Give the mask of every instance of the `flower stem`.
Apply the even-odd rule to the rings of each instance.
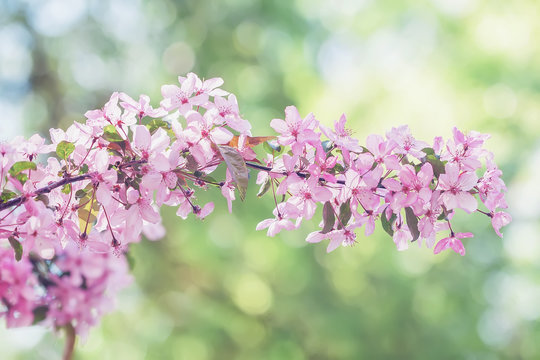
[[[72,360],[73,358],[74,350],[76,339],[76,335],[75,330],[72,324],[70,323],[64,326],[64,327],[66,335],[66,341],[65,345],[62,359],[65,360]]]

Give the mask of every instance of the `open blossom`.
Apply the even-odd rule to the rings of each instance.
[[[272,237],[279,233],[280,231],[285,230],[292,230],[296,228],[295,224],[294,224],[288,219],[297,217],[300,215],[299,210],[294,206],[288,203],[280,203],[277,207],[273,212],[275,219],[267,219],[262,221],[256,226],[256,230],[260,230],[268,228],[267,235]]]
[[[512,218],[508,213],[501,211],[492,215],[492,225],[494,229],[498,236],[502,238],[503,236],[500,230],[502,227],[507,225],[511,222]]]
[[[162,108],[168,111],[178,109],[182,115],[193,109],[193,106],[204,106],[208,101],[209,94],[205,93],[201,93],[197,94],[196,84],[198,79],[195,74],[189,73],[186,78],[179,78],[181,85],[180,87],[176,85],[162,85],[161,92],[164,99],[161,103]]]
[[[296,144],[299,146],[292,146],[293,152],[298,153],[298,149],[300,149],[304,143],[319,141],[319,137],[314,131],[318,123],[313,114],[308,114],[303,120],[295,106],[288,106],[285,110],[285,120],[275,119],[271,121],[270,126],[279,133],[278,140],[281,145],[287,145]]]
[[[358,139],[352,138],[349,130],[345,129],[346,119],[345,114],[343,114],[338,121],[335,121],[334,130],[320,125],[321,131],[337,146],[344,150],[349,151],[358,152],[362,152],[362,147],[358,143]]]
[[[465,238],[469,238],[473,237],[473,233],[459,233],[455,234],[453,232],[450,237],[444,238],[437,243],[434,249],[434,254],[437,254],[449,248],[453,250],[457,253],[463,256],[465,255],[465,249],[461,240],[461,239]]]
[[[445,167],[445,173],[440,175],[439,184],[438,188],[444,191],[441,196],[444,204],[448,210],[457,208],[461,208],[469,213],[474,212],[477,208],[477,201],[469,191],[476,185],[478,178],[474,172],[462,172],[457,164],[449,163]]]
[[[421,150],[428,147],[428,144],[425,142],[417,140],[412,136],[409,129],[407,125],[404,125],[396,128],[392,128],[392,130],[386,134],[387,138],[394,142],[396,146],[395,152],[399,154],[411,155],[417,158],[422,158],[426,154]]]
[[[119,104],[125,109],[131,112],[136,114],[140,118],[144,118],[142,117],[148,116],[152,118],[157,118],[162,117],[168,114],[168,111],[161,108],[154,109],[150,104],[150,100],[149,96],[145,95],[140,95],[139,100],[140,101],[136,101],[126,94],[121,92],[118,97],[122,100]]]

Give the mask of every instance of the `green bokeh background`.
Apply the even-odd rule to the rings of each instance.
[[[416,137],[430,141],[436,135],[450,136],[453,126],[492,134],[486,146],[494,152],[509,187],[508,200],[514,221],[499,240],[484,215],[458,216],[457,229],[476,233],[466,243],[467,257],[448,252],[435,257],[429,249],[414,246],[401,254],[380,228],[368,239],[359,234],[357,246],[326,254],[324,244],[307,245],[303,238],[318,225],[316,220],[304,224],[300,230],[269,238],[254,230],[257,223],[271,214],[271,198],[257,199],[253,175],[246,202],[235,201],[233,215],[227,212],[226,203],[216,189],[200,195],[200,199],[216,201],[216,211],[202,222],[191,218],[185,221],[174,216],[174,209],[163,210],[168,237],[156,243],[145,241],[133,247],[135,283],[118,298],[116,312],[107,316],[77,348],[76,359],[473,359],[540,358],[540,241],[539,236],[540,170],[540,3],[536,0],[407,0],[294,0],[284,1],[238,0],[215,1],[125,0],[0,0],[0,137],[5,141],[18,134],[47,133],[48,127],[66,127],[88,110],[101,107],[112,91],[125,91],[134,97],[146,92],[158,103],[161,84],[176,82],[176,76],[192,71],[206,78],[221,76],[225,81],[224,88],[237,94],[242,115],[252,122],[254,135],[271,135],[270,119],[283,116],[284,107],[294,103],[303,115],[312,111],[327,126],[345,112],[355,136],[363,140],[370,132],[383,134],[393,126],[408,124]],[[60,357],[64,340],[38,327],[0,331],[1,359],[50,359]]]

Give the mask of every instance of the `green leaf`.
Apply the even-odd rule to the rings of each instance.
[[[426,161],[430,163],[432,166],[435,177],[438,178],[441,174],[445,173],[445,163],[440,160],[436,155],[429,155],[426,157]]]
[[[383,211],[380,216],[383,229],[391,236],[393,236],[394,232],[392,227],[394,222],[397,218],[396,214],[392,214],[391,218],[389,219],[386,218],[386,211]]]
[[[56,154],[62,159],[67,159],[70,154],[72,154],[75,149],[75,145],[72,143],[64,140],[64,141],[59,142],[56,148]]]
[[[77,190],[75,194],[75,198],[78,199],[80,199],[87,195],[88,190],[86,189],[79,189],[81,190]]]
[[[15,177],[20,173],[23,171],[31,169],[32,170],[36,170],[37,168],[36,164],[34,162],[28,161],[20,161],[13,164],[9,171],[9,174],[14,177]]]
[[[159,119],[155,119],[150,122],[151,123],[146,124],[146,126],[149,130],[151,134],[154,134],[159,128],[163,128],[165,130],[169,130],[169,124],[163,120]]]
[[[32,311],[33,311],[34,319],[32,325],[36,325],[37,324],[45,319],[49,308],[47,305],[36,306]]]
[[[79,174],[84,174],[88,173],[89,169],[88,165],[87,164],[83,164],[79,170]]]
[[[344,228],[342,227],[346,226],[352,215],[350,207],[350,199],[348,199],[345,203],[341,204],[339,212],[339,217],[340,223],[338,226],[338,230]]]
[[[257,192],[257,197],[262,197],[271,187],[271,180],[270,176],[268,176],[264,183],[261,186],[258,193]]]
[[[329,232],[333,229],[335,222],[335,216],[332,204],[328,201],[324,203],[323,210],[323,228],[321,232],[323,234],[325,234]]]
[[[48,196],[44,194],[41,194],[35,197],[36,202],[37,201],[40,201],[44,203],[47,207],[49,204],[49,200]]]
[[[427,148],[422,148],[424,149],[420,150],[426,154],[426,156],[429,155],[435,155],[434,149],[433,149],[429,147],[425,147]]]
[[[110,142],[124,142],[124,140],[117,131],[114,125],[108,125],[104,127],[103,132],[102,138]]]
[[[94,195],[95,190],[92,185],[93,184],[88,184],[85,189],[86,193],[79,201],[78,215],[79,221],[80,231],[87,234],[90,232],[94,222],[97,220],[97,216],[100,209],[100,205]]]
[[[414,213],[411,207],[406,207],[405,210],[407,225],[413,237],[413,242],[417,240],[419,237],[420,233],[418,227],[418,219],[417,217]]]
[[[0,196],[1,202],[5,202],[13,198],[17,197],[17,195],[15,192],[5,189],[1,194]]]
[[[8,239],[10,244],[13,249],[15,253],[15,258],[18,262],[19,261],[22,259],[23,249],[22,245],[15,237],[11,236]]]
[[[70,194],[72,188],[71,184],[67,183],[69,184],[65,184],[62,188],[62,193],[66,194]]]
[[[248,185],[248,172],[247,167],[243,158],[239,151],[232,147],[223,145],[217,145],[218,148],[236,184],[236,188],[238,189],[241,200],[244,200],[246,193]]]

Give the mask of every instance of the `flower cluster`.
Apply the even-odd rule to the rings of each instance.
[[[154,109],[145,95],[136,100],[123,93],[114,93],[103,108],[86,112],[84,122],[76,122],[65,131],[50,129],[51,145],[37,134],[28,139],[18,138],[0,145],[0,297],[8,326],[20,326],[42,321],[55,327],[72,326],[80,334],[96,323],[109,306],[114,292],[129,282],[125,257],[131,243],[140,241],[142,235],[154,241],[165,235],[159,211],[163,205],[174,207],[177,215],[184,219],[191,214],[203,219],[213,211],[214,203],[199,204],[195,195],[196,190],[219,187],[230,212],[237,193],[242,200],[245,196],[250,169],[259,170],[257,181],[261,186],[258,196],[271,191],[276,205],[274,216],[259,223],[256,229],[267,229],[268,235],[298,228],[304,219],[312,219],[320,203],[322,209],[321,229],[307,236],[308,243],[329,239],[328,251],[356,243],[356,230],[364,225],[365,236],[372,234],[377,220],[393,238],[398,250],[405,250],[411,242],[423,240],[431,248],[440,233],[451,235],[437,242],[434,253],[450,248],[462,255],[466,252],[460,239],[473,236],[468,233],[455,233],[450,224],[455,211],[478,212],[489,216],[497,234],[510,220],[504,199],[505,186],[491,153],[481,147],[489,136],[472,132],[466,135],[455,128],[453,138],[445,142],[439,137],[430,144],[414,139],[407,126],[394,128],[384,136],[369,135],[363,147],[349,134],[344,114],[332,129],[321,125],[312,114],[302,117],[294,106],[286,107],[284,119],[271,120],[277,136],[252,137],[250,123],[241,116],[235,96],[221,89],[223,81],[217,78],[204,81],[192,73],[179,78],[179,85],[163,85],[160,106]],[[224,181],[215,180],[211,175],[220,165],[226,169]],[[253,150],[259,144],[267,154],[261,157]],[[486,209],[480,210],[478,198]]]
[[[323,207],[322,230],[308,234],[307,242],[318,242],[329,239],[328,252],[342,245],[347,246],[356,243],[356,230],[365,225],[364,232],[367,237],[373,233],[376,219],[380,219],[382,226],[393,238],[398,250],[406,250],[411,242],[424,240],[428,248],[433,246],[439,232],[450,232],[451,237],[440,240],[435,249],[435,254],[449,247],[462,255],[466,254],[460,238],[473,236],[469,233],[455,235],[451,225],[451,220],[456,210],[461,209],[468,213],[479,212],[489,216],[496,233],[501,237],[500,228],[510,222],[510,215],[497,209],[507,207],[504,198],[505,185],[500,177],[502,173],[493,162],[493,154],[481,147],[489,136],[473,132],[467,136],[454,127],[452,138],[445,143],[439,136],[430,144],[413,138],[407,126],[395,127],[384,136],[368,135],[365,146],[360,146],[345,128],[346,117],[343,115],[332,130],[318,123],[311,113],[303,119],[294,107],[287,107],[284,120],[274,119],[270,125],[280,134],[277,139],[279,146],[290,146],[290,152],[278,157],[268,157],[269,172],[259,175],[258,180],[264,186],[268,181],[277,187],[276,195],[283,195],[283,201],[276,206],[273,219],[263,220],[256,228],[261,229],[268,228],[268,235],[273,236],[283,229],[290,230],[298,227],[303,220],[312,218],[319,202]],[[478,198],[488,210],[478,209]],[[321,140],[323,134],[330,140]],[[483,170],[483,176],[476,175]]]

